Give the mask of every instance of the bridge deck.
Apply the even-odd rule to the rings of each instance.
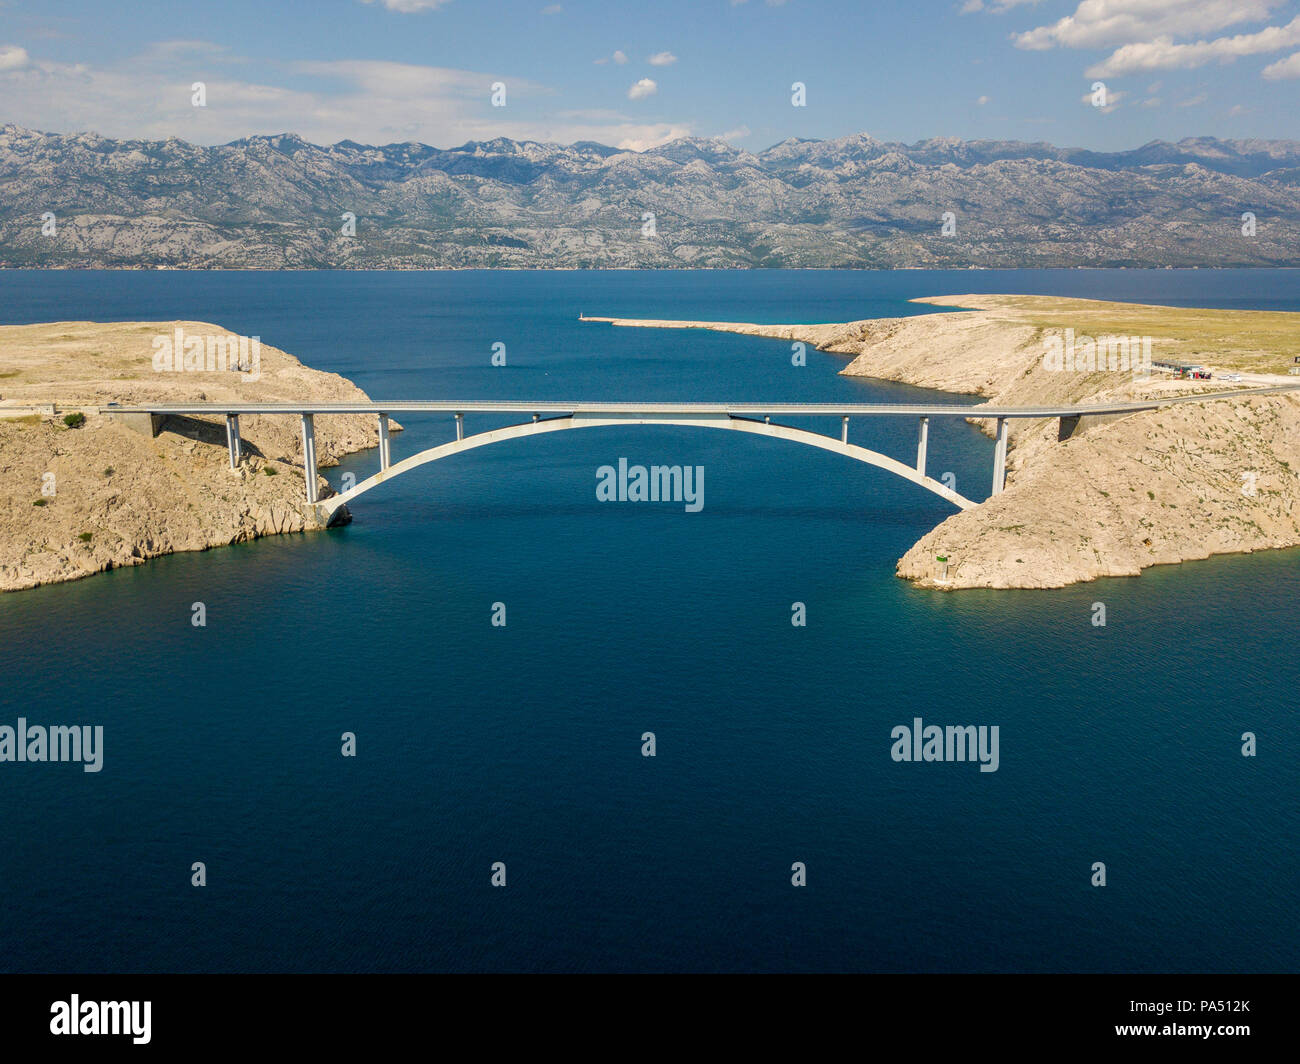
[[[999,407],[986,404],[912,404],[654,402],[569,402],[534,400],[410,400],[322,403],[226,403],[214,402],[100,407],[101,413],[149,413],[162,415],[289,414],[513,413],[563,416],[570,415],[721,417],[810,416],[862,417],[867,416],[1013,418],[1049,418],[1136,413],[1174,404],[1300,391],[1299,383],[1269,387],[1184,395],[1138,402],[1032,407]]]

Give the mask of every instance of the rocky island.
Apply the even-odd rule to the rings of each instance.
[[[898,562],[898,575],[919,585],[946,588],[1051,588],[1109,576],[1135,576],[1150,566],[1228,553],[1300,546],[1300,392],[1182,403],[1105,421],[1060,440],[1057,420],[1011,420],[1006,490],[973,509],[954,514],[917,542]],[[831,324],[777,325],[742,323],[599,319],[618,326],[700,328],[799,341],[852,359],[841,372],[985,397],[997,405],[1073,404],[1086,400],[1126,401],[1300,382],[1289,370],[1300,356],[1300,316],[1295,313],[1188,309],[1036,296],[958,295],[916,301],[963,311]],[[1156,364],[1150,374],[1096,369],[1054,369],[1049,354],[1068,332],[1072,342],[1118,336],[1148,341]],[[1203,380],[1162,369],[1159,364],[1203,365],[1212,376]]]

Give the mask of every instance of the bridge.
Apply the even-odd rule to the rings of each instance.
[[[301,419],[307,501],[328,521],[351,500],[394,477],[425,464],[493,443],[563,430],[636,424],[702,427],[746,432],[817,447],[889,471],[935,494],[963,510],[979,505],[926,474],[929,421],[934,418],[988,419],[995,422],[991,495],[999,494],[1005,487],[1008,420],[1017,419],[1058,419],[1058,438],[1066,439],[1090,419],[1108,420],[1179,403],[1234,399],[1300,390],[1300,383],[1211,393],[1189,394],[1137,402],[1088,403],[1062,406],[1004,407],[982,404],[671,403],[516,401],[419,401],[315,403],[198,403],[100,407],[100,413],[128,421],[155,435],[167,415],[225,417],[230,466],[237,469],[243,455],[238,421],[241,415],[294,415]],[[366,414],[377,417],[380,471],[345,491],[321,500],[318,495],[314,420],[317,415]],[[389,417],[409,413],[453,413],[456,439],[425,449],[394,464],[391,460]],[[850,419],[876,417],[909,418],[917,422],[916,458],[910,464],[847,441]],[[466,414],[524,414],[530,420],[465,436]],[[773,417],[833,417],[841,420],[839,437],[774,423]]]

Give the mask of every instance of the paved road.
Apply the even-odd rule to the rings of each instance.
[[[1300,381],[1274,386],[1185,395],[1141,402],[1022,407],[999,407],[986,404],[856,404],[656,402],[572,402],[512,400],[404,400],[334,403],[208,403],[102,406],[100,413],[151,413],[163,415],[288,414],[518,413],[559,416],[576,415],[621,417],[654,416],[708,417],[713,416],[752,417],[776,416],[1046,418],[1134,413],[1181,403],[1200,402],[1300,391]]]

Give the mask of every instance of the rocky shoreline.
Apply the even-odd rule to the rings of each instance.
[[[1136,576],[1149,567],[1222,554],[1300,546],[1300,393],[1179,404],[1094,424],[1061,441],[1056,420],[1011,421],[1006,491],[973,509],[952,514],[900,558],[896,574],[920,586],[939,588],[1057,588],[1110,576]],[[961,312],[811,325],[599,319],[615,326],[707,329],[796,341],[852,359],[841,372],[985,397],[998,405],[1068,404],[1088,400],[1138,400],[1234,387],[1156,374],[1145,380],[1114,372],[1052,372],[1044,367],[1044,340],[1072,327],[1081,335],[1123,334],[1149,337],[1157,358],[1202,362],[1242,373],[1247,384],[1296,383],[1286,369],[1300,353],[1300,315],[1249,311],[1202,311],[1042,297],[964,295],[917,301],[966,309]]]
[[[325,528],[320,515],[305,500],[302,446],[297,419],[246,415],[239,419],[245,457],[237,471],[229,468],[224,423],[218,418],[168,417],[155,437],[100,411],[109,405],[195,401],[366,401],[367,395],[344,377],[311,369],[281,350],[260,344],[257,379],[231,370],[159,372],[155,360],[157,338],[172,336],[179,327],[188,336],[231,338],[229,331],[203,322],[62,323],[0,327],[0,484],[0,590],[16,590],[80,578],[180,551],[202,550],[265,536]],[[360,414],[317,417],[316,443],[319,466],[335,465],[346,454],[377,446],[376,420]],[[331,493],[323,478],[317,478],[322,496]]]
[[[341,376],[310,369],[283,351],[262,344],[257,379],[229,370],[159,372],[154,357],[159,337],[176,334],[231,339],[226,329],[200,322],[61,323],[0,327],[0,524],[0,591],[75,579],[178,551],[201,550],[264,536],[324,528],[320,514],[305,502],[301,440],[295,419],[246,415],[240,419],[246,457],[237,471],[228,467],[224,427],[217,418],[171,418],[152,436],[101,412],[112,402],[124,405],[192,401],[366,401],[365,393]],[[1056,420],[1011,421],[1006,491],[975,508],[949,516],[902,556],[896,574],[918,585],[939,588],[1053,588],[1218,554],[1300,546],[1300,392],[1185,403],[1096,423],[1059,440]],[[618,326],[709,329],[797,341],[851,359],[841,372],[986,397],[999,405],[1064,404],[1094,399],[1125,401],[1223,389],[1222,384],[1108,372],[1050,372],[1043,364],[1044,339],[1068,328],[1148,335],[1161,358],[1193,358],[1244,374],[1246,385],[1287,382],[1286,368],[1300,353],[1300,314],[1199,311],[1040,297],[955,296],[923,300],[965,311],[829,324],[789,325],[592,318]],[[375,419],[358,414],[317,418],[317,464],[331,466],[344,455],[377,446]]]

